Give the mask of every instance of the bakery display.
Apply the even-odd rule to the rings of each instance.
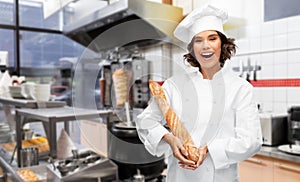
[[[31,182],[38,181],[40,180],[38,176],[30,169],[26,168],[27,169],[21,169],[17,171],[18,175],[21,177],[24,182]]]
[[[50,148],[49,147],[48,140],[44,137],[38,137],[36,138],[29,139],[27,140],[23,140],[22,143],[22,148],[31,147],[37,147],[40,154],[46,152],[48,152]],[[6,151],[12,152],[16,146],[16,142],[10,142],[12,143],[7,143],[1,144],[3,149],[8,150]]]
[[[195,146],[193,141],[188,131],[180,120],[179,118],[167,102],[165,94],[162,88],[159,84],[152,80],[149,80],[149,86],[151,93],[159,107],[160,110],[164,116],[167,123],[172,133],[179,138],[183,145],[186,150],[187,150],[188,154],[187,158],[196,162],[198,161],[200,154],[199,148]]]

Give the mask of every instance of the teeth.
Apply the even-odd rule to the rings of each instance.
[[[206,58],[208,58],[212,56],[214,54],[212,53],[203,53],[202,56]]]

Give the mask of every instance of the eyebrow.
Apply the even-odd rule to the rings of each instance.
[[[208,37],[218,36],[218,34],[217,33],[213,33],[213,34],[208,35]],[[195,38],[203,38],[200,36],[195,36]]]

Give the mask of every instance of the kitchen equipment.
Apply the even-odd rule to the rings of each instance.
[[[74,156],[63,160],[53,161],[52,160],[52,164],[47,165],[47,176],[49,181],[55,181],[53,182],[60,181],[79,182],[83,181],[85,182],[94,181],[109,182],[114,181],[118,181],[117,165],[107,158],[99,155],[92,151],[88,150],[86,151],[82,151],[80,152],[76,151],[72,151]]]
[[[21,149],[20,154],[21,152],[21,162],[20,166],[23,167],[31,166],[36,165],[40,164],[39,163],[38,158],[38,148],[36,147],[29,147]]]
[[[300,145],[300,106],[293,106],[295,107],[291,107],[288,111],[288,141],[293,144]]]
[[[32,131],[34,130],[28,129],[22,129],[22,138],[23,140],[27,140],[32,138],[34,132]]]
[[[136,46],[141,46],[156,43],[161,41],[164,39],[172,39],[176,41],[173,35],[173,32],[176,26],[182,19],[182,8],[144,0],[120,0],[103,7],[99,6],[95,11],[85,12],[83,7],[77,5],[76,13],[72,14],[70,20],[63,28],[63,33],[67,36],[85,46],[89,46],[90,49],[94,49],[97,53],[100,50],[105,50],[128,43],[133,44]],[[91,40],[101,39],[101,42]],[[90,46],[95,43],[99,44],[95,46]],[[111,27],[113,31],[108,31]],[[117,26],[119,28],[113,29]]]
[[[113,85],[112,75],[114,71],[122,67],[126,72],[128,76],[128,101],[131,108],[145,108],[147,105],[150,98],[150,94],[148,85],[148,81],[150,77],[150,72],[151,62],[146,60],[140,56],[133,56],[131,60],[120,60],[119,62],[115,61],[108,62],[108,61],[101,63],[101,67],[102,75],[99,81],[101,81],[100,85],[102,101],[103,108],[109,108],[115,106],[116,97],[112,89]]]
[[[260,116],[261,127],[262,129],[263,143],[264,145],[273,146],[283,144],[287,142],[287,115],[277,115],[273,113],[261,113]]]
[[[136,174],[133,176],[134,182],[145,182],[145,178],[144,175],[140,174],[140,170],[137,170],[137,174]]]
[[[148,85],[148,81],[150,78],[150,72],[151,62],[139,57],[140,58],[135,58],[132,62],[133,79],[134,81],[132,89],[133,91],[133,107],[141,108],[145,108],[148,104],[148,102],[150,98],[150,91]]]
[[[144,145],[140,140],[137,133],[135,125],[128,126],[126,122],[120,121],[116,121],[109,124],[108,127],[109,131],[108,136],[108,157],[112,160],[118,165],[118,171],[120,180],[127,179],[133,177],[136,173],[138,168],[143,176],[144,175],[146,180],[158,177],[162,172],[165,167],[164,156],[158,157],[152,155],[146,150]]]
[[[0,143],[8,143],[14,141],[14,139],[15,133],[12,131],[11,131],[10,127],[7,122],[0,122]]]
[[[287,153],[292,154],[300,155],[300,145],[288,144],[284,144],[286,145],[280,145],[278,148],[279,150]]]
[[[111,64],[108,62],[103,62],[106,64],[102,64],[102,68],[101,69],[103,77],[100,79],[104,80],[100,82],[102,82],[102,84],[100,84],[101,94],[102,99],[103,97],[103,101],[102,103],[103,107],[110,107],[112,106],[111,99],[111,93],[112,81],[112,77]]]

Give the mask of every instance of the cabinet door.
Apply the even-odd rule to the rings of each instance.
[[[248,159],[240,163],[239,164],[239,181],[242,182],[272,182],[273,180],[273,160],[274,159],[265,157],[259,156],[255,156],[253,157]]]
[[[279,160],[275,160],[274,163],[274,182],[299,182],[300,180],[300,164],[298,163],[293,163],[285,161]]]

